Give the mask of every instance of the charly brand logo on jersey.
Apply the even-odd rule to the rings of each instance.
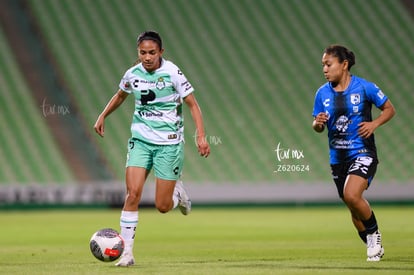
[[[324,100],[323,104],[325,107],[329,107],[330,103],[329,105],[330,99],[328,98]]]
[[[166,86],[166,84],[163,77],[159,77],[156,83],[156,88],[160,90],[164,89]]]
[[[137,79],[135,79],[132,84],[135,89],[137,89],[139,85],[139,80]]]
[[[351,94],[350,96],[350,100],[353,105],[356,105],[360,103],[360,95],[358,94]]]
[[[346,132],[350,123],[352,123],[352,121],[348,119],[348,117],[343,115],[339,117],[335,124],[336,128],[340,131],[342,132]]]

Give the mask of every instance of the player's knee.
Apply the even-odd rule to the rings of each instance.
[[[156,207],[159,212],[162,213],[166,213],[170,211],[172,207],[171,204],[172,203],[163,202],[159,202],[161,203],[156,203]]]
[[[170,211],[170,208],[168,207],[158,206],[156,207],[159,212],[162,213],[166,213]]]
[[[345,192],[343,196],[343,199],[346,204],[350,206],[356,205],[359,201],[361,199],[360,196],[352,193],[349,193]]]
[[[126,197],[125,202],[125,204],[132,205],[138,205],[140,200],[140,195],[134,192],[130,192]]]

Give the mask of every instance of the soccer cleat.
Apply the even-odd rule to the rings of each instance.
[[[369,262],[376,262],[380,261],[384,254],[384,249],[382,246],[381,249],[379,253],[380,254],[376,254],[378,255],[372,257],[368,257],[367,260]]]
[[[191,211],[191,201],[188,196],[184,188],[183,184],[181,180],[177,180],[174,192],[178,199],[178,206],[180,210],[183,215],[188,215]]]
[[[135,261],[133,256],[132,253],[126,253],[124,252],[121,257],[119,261],[114,265],[118,266],[125,267],[131,266],[135,264]]]
[[[379,230],[377,230],[377,231],[371,234],[367,234],[367,256],[369,257],[367,258],[376,256],[380,254],[382,247],[381,238],[381,234]]]

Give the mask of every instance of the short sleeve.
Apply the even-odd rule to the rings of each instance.
[[[119,89],[127,93],[131,93],[132,91],[132,89],[129,77],[128,78],[129,73],[129,69],[124,75],[121,80],[119,84]]]
[[[376,84],[369,82],[368,81],[365,85],[366,92],[367,96],[372,103],[378,108],[380,108],[388,99],[388,98]]]
[[[314,102],[313,112],[312,114],[315,118],[319,113],[324,112],[325,112],[324,107],[322,103],[321,97],[320,94],[320,90],[318,90],[315,95]]]
[[[193,86],[191,84],[187,79],[180,69],[177,68],[176,74],[174,74],[174,85],[176,90],[179,94],[181,98],[183,98],[187,96],[193,92],[194,90]]]

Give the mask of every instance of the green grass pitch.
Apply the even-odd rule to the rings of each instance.
[[[381,262],[366,262],[366,250],[351,224],[348,212],[343,206],[325,207],[261,207],[193,208],[193,212],[188,216],[182,216],[177,209],[167,214],[160,214],[152,209],[141,209],[134,250],[136,262],[136,266],[125,268],[114,267],[114,263],[104,263],[95,259],[89,251],[89,239],[96,230],[106,227],[119,228],[119,210],[66,210],[10,211],[0,212],[0,274],[183,274],[375,274],[414,274],[414,206],[377,206],[373,206],[382,231],[385,256]]]

